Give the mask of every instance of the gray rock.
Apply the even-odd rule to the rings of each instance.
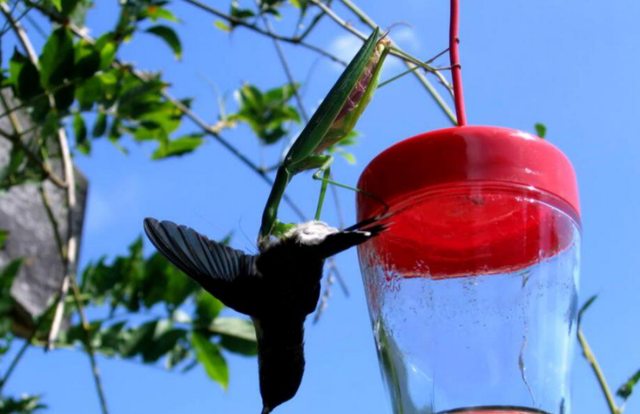
[[[10,233],[4,248],[0,253],[0,268],[16,258],[24,258],[23,265],[15,281],[11,291],[16,303],[15,332],[19,335],[25,336],[33,325],[33,318],[42,314],[52,302],[59,290],[64,274],[64,269],[52,226],[47,213],[37,183],[29,183],[12,187],[7,192],[0,193],[0,228]],[[66,190],[57,187],[47,180],[43,185],[57,222],[60,233],[64,242],[68,234]],[[73,226],[79,241],[82,231],[88,186],[86,178],[76,169],[77,193],[77,207],[76,222]],[[0,136],[0,171],[8,162],[12,143]],[[31,124],[28,115],[21,111],[16,111],[22,130],[30,130]],[[51,160],[51,167],[60,177],[64,176],[60,160],[55,158]],[[5,131],[14,131],[7,116],[0,118],[0,128]],[[6,89],[2,92],[10,107],[17,105],[17,101],[11,99],[10,92]],[[33,134],[24,138],[25,142],[35,138]],[[0,101],[0,110],[3,114],[6,110]]]

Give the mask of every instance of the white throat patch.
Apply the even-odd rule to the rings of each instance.
[[[296,238],[297,242],[304,245],[317,245],[324,241],[326,237],[334,233],[338,232],[338,229],[331,227],[327,224],[320,221],[312,220],[298,225],[294,228],[286,233],[285,234],[285,239]]]

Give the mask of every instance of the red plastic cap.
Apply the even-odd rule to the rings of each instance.
[[[444,278],[466,275],[498,273],[526,267],[567,247],[573,239],[572,226],[579,223],[579,202],[576,176],[570,161],[555,147],[542,139],[521,131],[494,127],[465,126],[433,131],[403,141],[384,151],[367,166],[359,181],[359,188],[384,200],[394,213],[391,229],[361,248],[371,251],[387,266],[407,276],[417,276],[424,272],[416,267],[426,266],[431,277]],[[381,203],[360,193],[357,199],[359,220],[378,215],[382,209]]]

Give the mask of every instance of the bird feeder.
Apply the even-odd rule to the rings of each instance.
[[[465,125],[460,73],[457,57],[457,0],[452,0],[451,55],[459,126],[425,133],[401,142],[384,151],[367,166],[360,179],[357,209],[360,221],[383,213],[387,204],[390,229],[357,249],[381,368],[395,414],[450,413],[509,414],[539,412],[553,414],[570,413],[569,375],[576,324],[580,242],[580,209],[575,173],[569,160],[552,144],[528,133],[505,128]]]

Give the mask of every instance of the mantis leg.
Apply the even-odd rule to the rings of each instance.
[[[286,188],[292,176],[289,170],[282,165],[278,170],[275,181],[268,199],[266,207],[263,213],[262,222],[260,233],[260,239],[266,238],[270,235],[277,220],[278,209]]]
[[[384,211],[382,215],[386,214],[390,207],[379,197],[374,194],[364,191],[355,187],[350,186],[334,181],[329,178],[330,166],[334,159],[332,156],[326,156],[324,163],[319,168],[317,172],[313,174],[313,179],[322,181],[322,185],[319,203],[316,212],[316,220],[318,220],[321,212],[322,204],[326,192],[326,188],[328,184],[354,191],[354,192],[363,194],[375,200],[384,206]],[[323,177],[319,176],[324,172]]]
[[[320,220],[321,213],[326,193],[327,187],[329,183],[330,171],[330,167],[327,167],[324,171],[321,188],[320,194],[317,207],[315,216],[315,220]],[[319,169],[318,173],[321,171]]]
[[[321,189],[318,202],[315,216],[315,220],[319,220],[321,216],[321,212],[326,194],[327,187],[329,183],[330,171],[330,166],[335,159],[329,155],[315,155],[308,158],[309,163],[307,167],[313,168],[313,165],[319,169],[313,176],[314,179],[318,179],[322,181]],[[320,178],[320,173],[324,173],[322,178]]]
[[[424,69],[430,72],[438,69],[432,68],[429,66],[432,62],[445,53],[449,51],[449,47],[432,58],[424,62],[418,60],[397,49],[394,49],[403,55],[407,60],[415,65],[414,67],[403,72],[385,81],[380,83],[377,87],[377,89],[381,88],[407,75],[419,69]]]

